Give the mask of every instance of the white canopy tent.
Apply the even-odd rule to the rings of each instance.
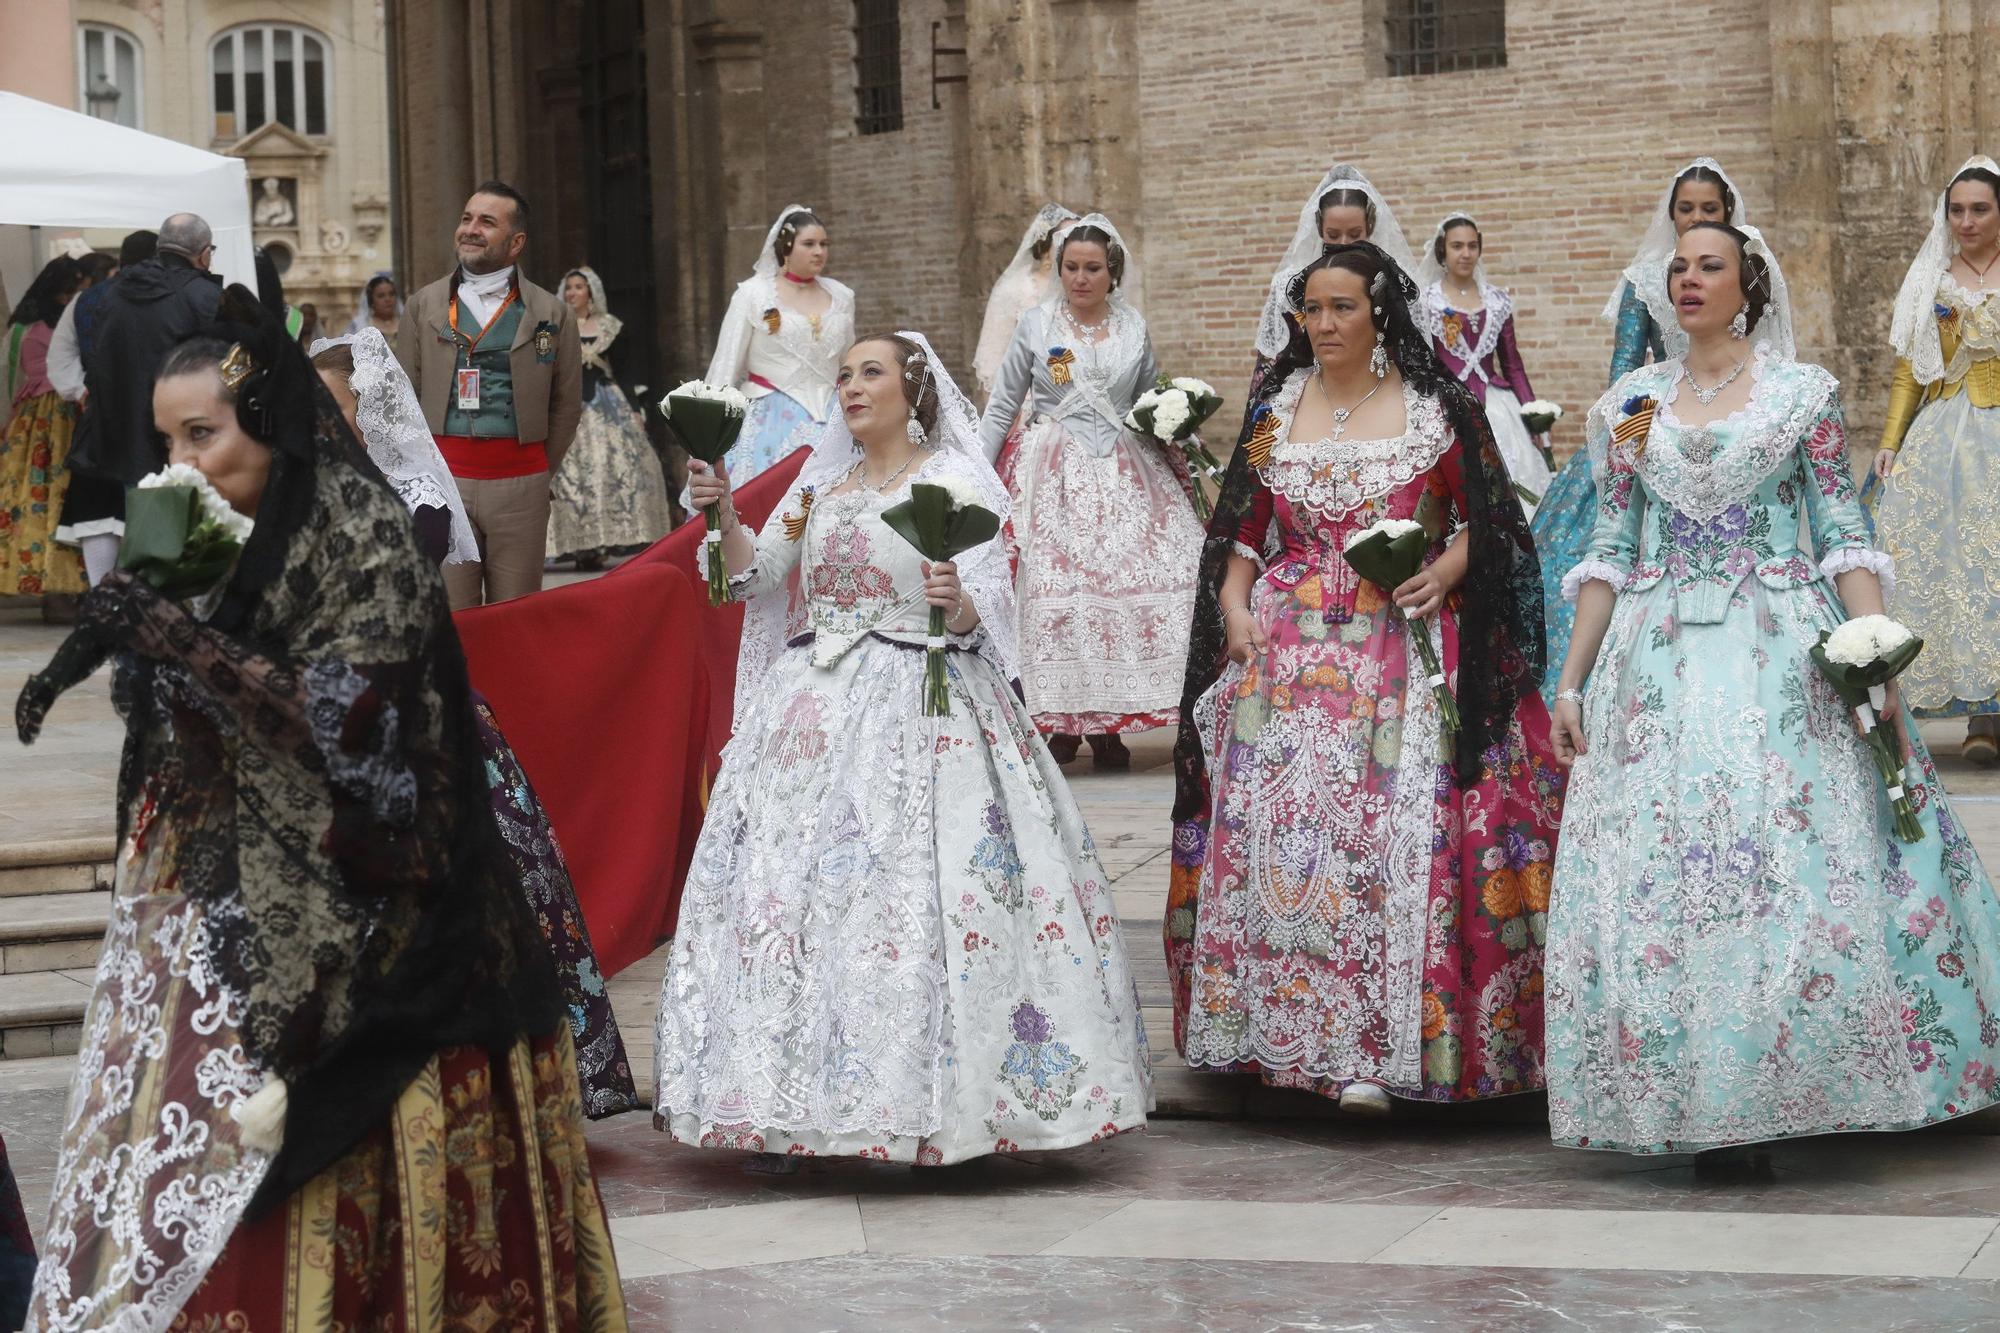
[[[171,213],[194,212],[209,222],[216,248],[211,271],[256,290],[246,163],[20,95],[0,91],[0,224],[73,228],[156,229]]]

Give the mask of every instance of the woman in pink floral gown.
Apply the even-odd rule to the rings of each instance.
[[[1390,1096],[1457,1101],[1542,1087],[1541,956],[1561,786],[1540,697],[1540,579],[1525,521],[1479,409],[1439,365],[1409,318],[1415,287],[1383,252],[1367,244],[1335,247],[1300,271],[1290,290],[1302,327],[1258,394],[1208,536],[1180,742],[1173,883],[1165,931],[1176,997],[1176,1040],[1191,1066],[1256,1071],[1268,1082],[1338,1096],[1345,1109],[1382,1113]],[[1434,531],[1424,570],[1388,594],[1361,579],[1340,552],[1377,520],[1416,518]],[[1453,744],[1410,635],[1432,634],[1463,721]]]

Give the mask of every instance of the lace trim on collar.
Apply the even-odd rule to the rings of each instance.
[[[1298,404],[1312,372],[1303,369],[1293,373],[1271,402],[1279,422],[1278,441],[1261,475],[1273,492],[1333,523],[1360,507],[1387,495],[1433,467],[1451,443],[1448,420],[1440,400],[1420,394],[1406,382],[1402,388],[1407,425],[1403,435],[1386,439],[1298,442],[1290,438]]]
[[[1446,342],[1446,350],[1467,363],[1468,370],[1476,370],[1497,348],[1502,328],[1514,313],[1511,297],[1505,290],[1489,283],[1481,283],[1484,317],[1477,343],[1467,346],[1461,331],[1455,343]],[[1444,294],[1441,280],[1426,288],[1420,299],[1419,323],[1427,333],[1443,342],[1445,333],[1444,314],[1457,309]]]
[[[1742,408],[1712,422],[1689,426],[1674,416],[1671,404],[1685,371],[1677,361],[1665,368],[1670,377],[1644,447],[1633,460],[1636,471],[1657,498],[1697,522],[1706,522],[1753,495],[1772,474],[1788,465],[1801,440],[1838,390],[1837,380],[1820,366],[1778,359],[1767,344],[1755,352],[1751,398]]]

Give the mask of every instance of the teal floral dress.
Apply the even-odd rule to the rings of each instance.
[[[1551,483],[1533,517],[1531,531],[1541,563],[1547,624],[1547,665],[1541,688],[1545,702],[1551,707],[1573,630],[1574,608],[1560,596],[1564,576],[1582,559],[1596,524],[1598,502],[1597,487],[1591,469],[1588,448],[1576,450]],[[1610,372],[1611,383],[1650,360],[1658,362],[1665,358],[1664,334],[1647,306],[1627,282],[1623,287]]]
[[[1676,360],[1625,375],[1590,413],[1589,447],[1603,485],[1595,534],[1565,593],[1594,578],[1618,589],[1616,608],[1582,707],[1587,750],[1572,770],[1547,935],[1547,1051],[1552,1133],[1558,1143],[1639,1153],[1682,1151],[1840,1130],[1912,1128],[1991,1105],[2000,1073],[2000,904],[1914,730],[1905,785],[1919,809],[1924,839],[1905,845],[1891,831],[1887,796],[1846,711],[1807,656],[1820,634],[1847,618],[1830,580],[1855,568],[1892,580],[1890,558],[1872,549],[1855,497],[1835,381],[1826,371],[1758,351],[1751,400],[1740,412],[1703,426],[1683,426],[1673,414],[1684,372]],[[1801,520],[1818,551],[1800,549]]]

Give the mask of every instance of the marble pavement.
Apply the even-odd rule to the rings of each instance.
[[[686,1330],[1326,1330],[1515,1329],[1712,1330],[1812,1326],[1818,1332],[2000,1328],[2000,1127],[1980,1117],[1914,1134],[1840,1136],[1790,1143],[1716,1165],[1686,1157],[1642,1159],[1553,1149],[1534,1097],[1483,1108],[1413,1108],[1384,1123],[1343,1119],[1318,1100],[1173,1068],[1157,939],[1166,879],[1167,737],[1141,740],[1132,774],[1097,775],[1086,758],[1068,770],[1114,878],[1158,1053],[1163,1115],[1145,1131],[1066,1153],[994,1158],[925,1171],[874,1163],[823,1160],[790,1178],[745,1174],[738,1156],[669,1145],[640,1113],[592,1125],[589,1134],[637,1328]],[[26,752],[0,740],[0,841],[109,832],[118,735],[101,678],[59,705],[44,743]],[[47,1194],[70,1059],[0,1061],[0,1124],[36,1226]],[[651,1013],[663,960],[658,954],[613,981],[614,1001],[643,1083],[650,1072]],[[1989,866],[2000,867],[2000,779],[1945,758],[1949,782]],[[0,704],[53,647],[59,635],[0,603]],[[1950,756],[1954,730],[1935,726],[1927,734]]]

